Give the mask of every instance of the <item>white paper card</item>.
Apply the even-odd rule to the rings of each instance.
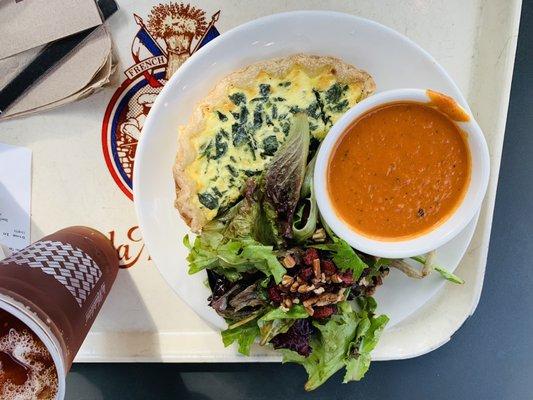
[[[12,146],[0,143],[0,243],[6,246],[9,250],[14,251],[22,249],[30,244],[30,214],[31,192],[31,150],[23,147]]]

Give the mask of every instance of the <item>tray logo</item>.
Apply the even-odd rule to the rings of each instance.
[[[138,27],[138,31],[133,40],[131,48],[131,54],[134,64],[124,71],[126,78],[111,98],[105,113],[102,126],[102,147],[107,167],[118,186],[128,198],[133,199],[132,186],[132,178],[136,148],[145,120],[157,96],[171,75],[195,52],[220,34],[215,25],[221,15],[219,10],[208,19],[204,10],[187,4],[171,2],[167,4],[158,4],[152,8],[146,22],[139,16],[133,13],[133,18]]]

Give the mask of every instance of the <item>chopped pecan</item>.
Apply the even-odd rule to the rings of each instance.
[[[289,269],[293,268],[296,264],[296,262],[293,256],[289,254],[284,257],[282,262],[284,266],[288,269]]]
[[[284,307],[287,307],[285,308],[290,309],[292,306],[293,305],[293,301],[289,298],[288,297],[284,299],[282,303]]]
[[[314,259],[313,262],[312,266],[313,268],[313,272],[316,278],[321,276],[321,264],[319,259]]]
[[[303,303],[302,303],[304,307],[309,307],[316,303],[318,301],[318,297],[312,297],[308,299],[303,301]]]
[[[314,314],[314,309],[310,306],[305,306],[304,304],[304,307],[307,312],[310,316],[313,316]]]
[[[317,306],[324,306],[328,305],[333,304],[339,301],[339,295],[336,293],[323,293],[323,294],[319,296],[317,300],[314,304]]]
[[[295,281],[290,287],[290,292],[296,292],[300,284],[298,281]]]
[[[316,286],[312,285],[303,284],[298,287],[298,292],[301,293],[306,293],[311,291],[315,289],[315,287]]]
[[[292,285],[294,281],[294,278],[289,275],[284,275],[282,278],[281,285],[287,287]]]
[[[323,294],[325,290],[324,287],[319,287],[315,289],[314,290],[313,292],[318,295],[322,294],[322,292]]]
[[[326,237],[326,233],[324,229],[325,228],[319,228],[313,233],[312,238],[315,242],[321,242],[325,241]]]

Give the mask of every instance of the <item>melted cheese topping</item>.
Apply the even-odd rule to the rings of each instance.
[[[247,88],[234,87],[229,90],[227,99],[216,107],[202,109],[205,122],[205,129],[193,139],[193,145],[198,155],[195,161],[186,168],[186,172],[195,183],[198,195],[194,200],[205,214],[207,220],[211,220],[222,210],[232,205],[238,198],[246,180],[250,177],[260,175],[288,134],[293,116],[298,112],[306,112],[309,119],[310,132],[317,140],[322,140],[332,126],[346,111],[361,99],[361,87],[357,84],[342,84],[337,82],[336,77],[329,69],[315,76],[309,76],[299,66],[295,66],[284,78],[273,77],[262,71]]]

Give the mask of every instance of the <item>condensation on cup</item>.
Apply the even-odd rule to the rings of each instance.
[[[0,262],[0,398],[7,400],[23,398],[52,399],[63,399],[65,394],[65,378],[79,349],[98,313],[116,277],[119,267],[119,262],[116,252],[111,243],[104,235],[95,230],[84,227],[69,227],[44,238]]]

